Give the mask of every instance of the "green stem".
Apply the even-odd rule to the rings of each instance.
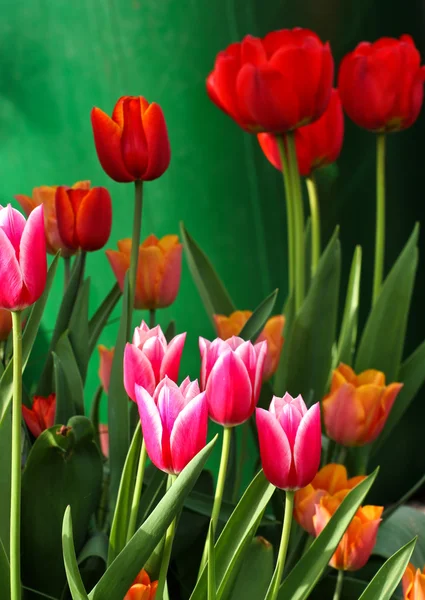
[[[317,189],[317,185],[314,174],[310,174],[312,175],[306,179],[310,208],[312,240],[311,257],[311,274],[313,276],[317,268],[320,256],[321,248],[320,216],[320,212]]]
[[[11,470],[11,499],[10,522],[10,578],[11,600],[20,600],[21,596],[20,551],[20,523],[21,501],[21,430],[22,396],[22,331],[21,312],[12,312],[13,328],[13,394],[12,417],[12,447]]]
[[[147,455],[146,446],[143,439],[139,460],[137,473],[132,502],[130,511],[130,515],[127,533],[127,544],[134,534],[136,527],[138,513],[143,484]]]
[[[374,305],[379,295],[383,277],[385,246],[385,142],[386,138],[384,132],[377,135],[377,151],[376,174],[376,225],[375,248],[375,258],[373,288],[373,297],[372,302]]]
[[[293,293],[294,289],[295,273],[296,266],[295,263],[295,232],[294,211],[294,207],[291,186],[290,171],[285,147],[284,138],[281,136],[276,136],[282,168],[282,172],[284,185],[286,203],[287,215],[287,225],[288,247],[288,260],[289,282],[289,296]]]
[[[341,445],[339,448],[339,450],[337,456],[337,461],[335,461],[339,464],[344,464],[347,456],[347,449],[346,447]]]
[[[294,215],[295,233],[295,303],[296,311],[298,312],[304,300],[305,284],[305,260],[304,237],[304,213],[303,200],[295,146],[294,132],[287,132],[286,137],[288,150],[289,166],[291,181],[292,198]]]
[[[244,465],[247,457],[248,445],[248,441],[250,426],[250,422],[246,420],[239,428],[241,436],[240,449],[239,459],[236,468],[236,472],[233,490],[232,500],[234,504],[237,504],[240,489],[241,485]]]
[[[140,180],[135,180],[135,193],[134,210],[133,223],[132,240],[129,275],[129,288],[130,290],[129,299],[128,335],[130,333],[136,290],[137,266],[138,261],[142,219],[143,195],[143,182]]]
[[[70,278],[71,272],[71,258],[69,257],[64,257],[63,261],[64,263],[64,292],[65,292],[68,286]]]
[[[215,563],[215,559],[214,540],[215,536],[213,526],[211,521],[208,534],[208,583],[207,600],[216,600],[216,584]]]
[[[333,600],[340,600],[343,584],[344,573],[343,569],[338,571],[337,581],[333,598]]]
[[[166,582],[166,577],[169,565],[170,560],[173,541],[175,535],[176,525],[176,518],[174,518],[171,524],[168,528],[166,533],[164,546],[158,581],[158,585],[155,596],[156,600],[164,600],[164,593]],[[169,475],[169,482],[173,483],[175,476]]]
[[[151,329],[155,327],[156,317],[156,313],[155,309],[150,309],[149,312],[149,328]]]
[[[285,513],[281,539],[275,572],[266,595],[266,600],[276,600],[278,593],[284,569],[290,534],[293,515],[294,501],[295,492],[291,490],[286,490]]]

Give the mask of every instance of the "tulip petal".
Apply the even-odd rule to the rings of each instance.
[[[349,546],[345,562],[345,569],[349,571],[354,571],[362,568],[368,561],[375,545],[379,526],[381,519],[378,519],[361,524],[358,533],[349,545]],[[350,539],[350,530],[348,530],[348,536]]]
[[[127,343],[124,352],[124,385],[127,395],[134,401],[136,400],[135,389],[136,384],[146,389],[150,395],[154,393],[156,383],[154,373],[150,362],[144,353],[132,344]]]
[[[321,428],[320,407],[319,403],[315,403],[307,412],[303,417],[299,425],[295,440],[294,449],[294,463],[296,472],[297,486],[304,487],[312,481],[318,470],[320,464],[321,448]]]
[[[161,364],[165,355],[165,348],[161,340],[157,337],[150,337],[143,343],[143,352],[146,356],[151,364],[152,368],[155,378],[157,384],[162,378],[160,375]]]
[[[191,400],[197,396],[201,393],[199,388],[198,379],[191,382],[189,377],[186,377],[180,386],[180,389],[184,397],[185,397],[186,403]]]
[[[111,118],[98,108],[94,107],[92,111],[91,118],[95,144],[98,158],[104,171],[113,179],[118,182],[129,182],[135,179],[127,170],[124,164],[121,153],[121,137],[122,129]]]
[[[42,432],[42,428],[37,414],[35,412],[24,405],[22,405],[22,414],[26,424],[33,436],[37,438]]]
[[[152,246],[148,247],[140,247],[137,272],[136,297],[136,307],[146,309],[156,309],[158,306],[158,291],[160,275],[162,271],[164,258],[162,253],[158,246]]]
[[[180,284],[182,263],[182,252],[183,248],[180,243],[165,254],[163,269],[159,283],[158,294],[158,303],[159,307],[167,307],[173,303],[178,293]]]
[[[141,385],[136,385],[135,390],[135,395],[142,427],[143,437],[148,455],[151,460],[158,469],[168,472],[171,465],[164,463],[162,448],[163,427],[158,409],[150,394]]]
[[[28,218],[20,242],[20,259],[19,259],[23,280],[29,294],[28,302],[31,304],[38,300],[45,288],[47,275],[47,267],[46,246],[44,230],[43,206],[38,206],[32,212]]]
[[[205,392],[203,392],[188,403],[180,413],[175,421],[170,440],[172,461],[174,473],[179,473],[206,444],[208,421],[208,409]]]
[[[279,151],[276,138],[273,134],[265,133],[261,133],[257,135],[257,139],[264,154],[268,160],[274,167],[280,171],[282,171],[282,165]]]
[[[15,251],[9,239],[4,231],[0,227],[0,308],[13,309],[19,308],[19,303],[21,299],[23,288],[23,282],[21,270],[17,260]]]
[[[38,204],[34,199],[28,196],[24,195],[16,195],[14,196],[24,211],[27,216],[29,216],[29,215],[32,211]]]
[[[112,223],[112,208],[111,199],[108,191],[102,187],[95,187],[88,192],[83,199],[76,215],[76,236],[79,242],[79,246],[86,251],[93,251],[98,250],[106,244],[110,235]]]
[[[130,265],[130,261],[129,256],[121,252],[113,250],[106,250],[105,253],[107,257],[113,271],[116,279],[121,291],[123,291],[124,285],[125,275],[128,270]]]
[[[155,103],[151,103],[143,115],[143,126],[146,138],[148,153],[148,158],[147,167],[143,174],[143,180],[148,181],[153,180],[159,177],[165,172],[169,165],[171,157],[171,152],[166,123],[161,107]]]
[[[0,228],[5,232],[17,255],[19,258],[19,251],[21,238],[25,227],[26,221],[23,215],[9,204],[4,208],[0,208]]]
[[[256,412],[256,419],[262,465],[266,477],[274,486],[284,489],[288,487],[288,480],[291,468],[292,459],[292,455],[289,443],[285,433],[279,424],[275,416],[263,409],[257,407]]]
[[[56,191],[56,199],[55,197],[56,207],[57,223],[60,236],[66,246],[73,249],[77,249],[79,245],[75,230],[75,211],[67,190],[64,186],[59,186]]]
[[[179,334],[172,339],[166,348],[160,369],[160,379],[168,376],[172,381],[177,382],[181,359],[186,337],[186,331],[185,333]]]
[[[130,174],[136,179],[142,179],[148,162],[148,148],[142,121],[142,109],[139,97],[128,97],[124,99],[122,106],[123,110],[123,127],[121,137],[121,153],[125,167]]]
[[[355,445],[362,434],[365,416],[363,407],[357,398],[356,391],[353,385],[345,383],[338,390],[324,398],[322,404],[323,408],[325,428],[328,436],[338,443],[348,446]]]

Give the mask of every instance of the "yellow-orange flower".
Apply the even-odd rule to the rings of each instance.
[[[173,303],[177,295],[180,283],[182,255],[182,245],[176,235],[167,235],[160,239],[152,234],[139,246],[139,252],[136,285],[135,301],[134,308],[139,309],[154,309],[167,307]],[[118,241],[118,251],[107,250],[106,254],[121,290],[123,289],[125,274],[130,265],[131,239],[129,238]]]
[[[363,480],[365,476],[359,476],[348,479],[345,465],[331,463],[320,469],[310,484],[295,493],[294,519],[311,535],[315,536],[315,528],[313,523],[313,519],[316,509],[315,505],[320,503],[321,498],[328,495],[332,496],[344,490],[350,490]]]
[[[375,545],[379,525],[381,521],[381,515],[384,507],[368,505],[359,508],[343,536],[338,546],[329,563],[329,565],[339,570],[350,571],[358,570],[366,564]],[[350,490],[344,490],[332,496],[325,496],[320,499],[320,503],[316,507],[316,513],[313,520],[316,535],[319,535],[335,512],[348,492]]]
[[[360,446],[374,441],[380,434],[395,400],[402,387],[402,383],[393,383],[386,386],[384,373],[376,370],[366,370],[358,375],[348,366],[342,363],[333,372],[330,393],[323,399],[322,406],[325,426],[328,436],[340,444],[346,446]]]
[[[412,563],[409,563],[403,576],[402,581],[404,600],[425,600],[425,567],[421,573],[420,568],[416,569]]]
[[[33,188],[32,197],[24,195],[16,195],[15,197],[28,217],[38,205],[43,204],[44,210],[44,222],[47,252],[54,255],[60,250],[62,257],[68,257],[74,255],[77,249],[71,249],[65,245],[60,235],[57,222],[55,197],[56,191],[59,186],[42,186]],[[75,183],[71,189],[75,189],[90,190],[90,181],[81,181]]]
[[[283,343],[283,331],[285,323],[285,318],[282,314],[269,318],[264,327],[256,342],[267,341],[267,347],[268,349],[266,357],[263,376],[263,380],[269,379],[275,372],[278,366]],[[216,330],[218,335],[221,339],[226,340],[234,336],[238,336],[249,319],[252,315],[252,311],[235,311],[229,317],[222,315],[213,315]]]
[[[151,582],[150,578],[146,571],[142,569],[134,581],[131,587],[124,598],[124,600],[154,600],[158,583],[158,581]]]

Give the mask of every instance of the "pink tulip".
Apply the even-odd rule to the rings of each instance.
[[[321,431],[320,410],[319,403],[314,404],[308,411],[301,395],[293,399],[287,392],[283,398],[273,397],[269,411],[259,408],[256,412],[256,417],[262,465],[265,475],[270,482],[278,488],[294,490],[307,486],[313,479],[319,469],[321,450]]]
[[[207,394],[209,413],[212,420],[226,427],[239,425],[247,420],[252,414],[258,401],[261,389],[265,358],[267,353],[267,341],[260,342],[255,345],[238,337],[234,336],[225,341],[218,338],[211,342],[201,337],[199,339],[200,352],[202,360],[201,369],[201,387]]]
[[[45,287],[47,272],[46,247],[44,229],[43,205],[41,205],[32,211],[27,221],[21,213],[8,204],[7,207],[0,207],[0,308],[5,308],[14,311],[20,311],[34,303],[41,295]]]
[[[135,384],[136,396],[144,439],[149,457],[158,469],[171,474],[178,474],[206,444],[208,417],[208,410],[205,392],[200,393],[198,381],[191,382],[188,376],[179,387],[166,376],[155,389],[153,396],[143,387]]]
[[[127,394],[132,400],[136,401],[135,385],[139,385],[146,389],[148,393],[152,395],[160,381],[166,376],[173,381],[177,382],[181,357],[185,341],[186,333],[178,334],[168,344],[159,324],[150,330],[143,320],[140,327],[135,328],[132,344],[127,343],[124,354],[124,384]]]

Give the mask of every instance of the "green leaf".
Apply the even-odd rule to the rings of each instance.
[[[62,543],[63,555],[67,579],[73,600],[89,600],[83,584],[78,567],[73,540],[73,536],[71,512],[71,507],[67,506],[64,516],[62,531]]]
[[[400,581],[408,564],[416,543],[416,538],[414,538],[389,558],[379,570],[376,574],[358,600],[390,600],[392,595]]]
[[[68,334],[75,357],[83,383],[85,382],[89,358],[89,349],[88,345],[89,335],[89,325],[88,318],[89,298],[90,280],[86,279],[82,284],[79,290],[69,323]]]
[[[335,591],[337,577],[328,575],[322,578],[310,595],[308,600],[317,600],[332,599]],[[358,600],[360,595],[365,589],[368,583],[368,582],[352,577],[346,575],[345,573],[344,577],[342,598],[345,600]]]
[[[293,395],[301,394],[306,400],[310,397],[310,403],[320,400],[323,395],[332,363],[332,348],[335,338],[337,315],[341,257],[337,231],[329,243],[319,262],[318,267],[305,300],[299,312],[289,327],[278,375],[275,381],[275,394],[280,396],[287,391]]]
[[[411,507],[401,506],[387,519],[382,523],[378,531],[377,541],[372,554],[380,556],[386,559],[392,556],[399,548],[407,543],[414,537],[419,534],[419,538],[414,550],[412,557],[412,562],[416,565],[425,565],[425,516],[422,512]]]
[[[88,596],[92,600],[122,600],[136,576],[158,544],[174,518],[183,508],[184,500],[192,488],[200,474],[209,456],[217,438],[216,436],[201,452],[197,454],[181,473],[171,488],[121,552],[112,563],[98,583]]]
[[[186,230],[183,223],[180,223],[180,229],[186,256],[191,273],[207,313],[214,326],[213,314],[222,314],[228,316],[236,310],[232,301],[228,293],[213,267],[210,261]]]
[[[159,499],[163,491],[165,491],[165,486],[167,478],[166,474],[158,469],[154,468],[154,472],[148,484],[144,487],[139,505],[138,523],[141,524],[148,516]]]
[[[90,415],[89,417],[94,429],[94,438],[96,443],[101,451],[100,435],[99,428],[99,417],[101,398],[102,400],[103,388],[101,383],[97,388],[91,403],[90,411]]]
[[[214,534],[214,528],[211,520],[207,536],[207,548],[208,550],[207,555],[208,591],[208,595],[207,593],[208,600],[216,600],[217,594],[216,582],[215,569],[215,557]]]
[[[346,364],[351,365],[356,342],[359,305],[361,273],[362,253],[361,246],[356,246],[353,257],[346,296],[344,312],[342,321],[335,366],[342,362]]]
[[[313,541],[310,547],[286,578],[280,588],[277,600],[302,600],[306,599],[314,588],[332,556],[345,531],[372,485],[378,473],[378,468],[373,473],[351,490],[347,495],[319,536]]]
[[[193,490],[185,502],[185,507],[203,516],[210,517],[211,515],[214,499],[213,497],[207,494]],[[228,521],[236,506],[236,505],[231,502],[223,500],[222,503],[219,516],[219,521],[224,522]],[[270,516],[265,515],[261,523],[263,525],[272,525],[278,522]]]
[[[164,333],[164,335],[168,343],[175,337],[176,333],[176,324],[174,320],[171,320],[166,329]]]
[[[231,600],[256,600],[264,598],[273,574],[274,565],[273,552],[273,547],[268,541],[261,537],[255,537],[252,541],[245,555],[243,564],[240,570],[231,596]]]
[[[276,289],[260,303],[246,323],[239,335],[242,338],[246,340],[250,340],[254,342],[263,329],[273,310],[278,293],[278,289]]]
[[[58,424],[66,423],[70,418],[76,414],[72,391],[69,387],[65,370],[61,360],[56,353],[53,353],[54,369],[54,387],[56,395],[56,402],[55,423]]]
[[[5,548],[1,539],[0,540],[0,597],[5,599],[10,598],[10,567],[7,553]]]
[[[383,515],[383,519],[388,519],[397,509],[408,501],[416,492],[422,488],[425,483],[425,475],[423,475],[416,484],[415,484],[395,503],[391,505],[384,511]]]
[[[101,333],[120,298],[122,294],[118,284],[115,284],[111,290],[90,320],[89,323],[89,340],[88,342],[89,350],[90,357],[95,348]]]
[[[57,342],[54,352],[60,362],[63,369],[64,377],[64,381],[66,382],[68,398],[67,401],[68,404],[72,403],[75,408],[75,412],[80,415],[84,414],[84,394],[83,383],[76,359],[67,332],[64,332]],[[62,423],[67,422],[64,419]]]
[[[395,381],[398,375],[401,361],[408,317],[416,270],[418,257],[417,243],[420,226],[416,225],[410,238],[383,284],[380,294],[370,313],[363,332],[357,354],[355,366],[356,373],[369,369],[377,369],[385,373],[387,383]]]
[[[11,420],[12,408],[10,403],[5,414],[0,422],[0,513],[0,539],[4,543],[4,548],[8,556],[10,544],[10,501],[11,479],[11,455],[12,433],[12,418]],[[0,594],[0,598],[4,597]],[[4,596],[6,598],[9,596]]]
[[[38,301],[33,305],[23,333],[22,346],[22,356],[23,372],[27,364],[33,345],[35,341],[43,313],[56,271],[58,263],[58,254],[54,259],[48,271],[45,289]],[[13,376],[13,358],[8,364],[1,377],[0,382],[0,422],[2,421],[11,403],[12,396]]]

